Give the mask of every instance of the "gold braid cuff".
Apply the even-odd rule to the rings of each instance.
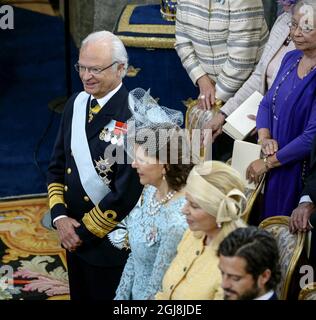
[[[94,208],[89,212],[85,214],[82,220],[86,227],[91,233],[100,238],[102,238],[107,234],[112,231],[119,222],[114,220],[117,216],[116,212],[112,210],[108,210],[103,213],[97,205],[95,208]]]
[[[48,185],[49,204],[50,209],[52,209],[55,205],[60,204],[61,204],[65,205],[64,198],[64,185],[60,183],[52,183]]]

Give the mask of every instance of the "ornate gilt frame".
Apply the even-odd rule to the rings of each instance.
[[[306,235],[305,233],[296,233],[298,240],[296,245],[294,249],[293,255],[289,264],[289,266],[285,276],[285,280],[283,286],[281,290],[281,295],[279,298],[282,300],[286,300],[287,298],[289,288],[294,271],[297,263],[299,259],[304,246],[305,239]],[[260,223],[259,228],[265,229],[270,226],[273,225],[285,225],[288,229],[289,225],[289,217],[287,216],[275,216],[266,219]]]
[[[299,294],[298,300],[309,300],[307,299],[306,299],[310,293],[314,293],[316,297],[316,282],[312,282],[314,283],[310,283],[307,285],[302,289],[301,290]]]
[[[244,210],[243,215],[242,217],[244,221],[248,223],[252,208],[258,195],[259,195],[264,185],[265,181],[265,174],[264,174],[259,183],[251,194],[247,202],[246,208]]]

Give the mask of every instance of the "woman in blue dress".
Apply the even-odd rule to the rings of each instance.
[[[138,172],[141,184],[145,186],[141,200],[125,220],[128,233],[128,240],[131,251],[123,272],[116,294],[115,300],[140,300],[153,299],[156,292],[160,290],[162,279],[176,253],[177,246],[188,226],[181,210],[185,203],[184,194],[182,190],[192,166],[189,159],[182,158],[186,151],[182,143],[186,143],[185,139],[181,139],[181,131],[178,126],[182,120],[181,112],[168,109],[157,105],[149,95],[138,88],[130,94],[134,102],[132,103],[133,119],[127,122],[128,135],[134,136],[134,152],[132,165]],[[134,121],[135,130],[134,134],[129,133],[130,123]]]
[[[265,157],[252,162],[247,171],[248,180],[257,182],[263,173],[267,173],[264,195],[264,207],[261,220],[270,216],[283,215],[289,216],[298,204],[303,185],[304,170],[308,168],[307,162],[309,158],[313,139],[316,133],[316,5],[314,0],[299,1],[295,6],[292,20],[289,25],[292,38],[297,49],[288,53],[284,58],[278,74],[271,88],[262,101],[257,116],[257,124],[259,140]]]

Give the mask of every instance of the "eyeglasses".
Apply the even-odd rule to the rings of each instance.
[[[291,31],[293,31],[297,29],[299,26],[299,30],[304,34],[307,34],[313,31],[314,30],[316,29],[312,27],[312,26],[308,24],[298,25],[298,23],[294,21],[292,21],[288,23],[288,25]]]
[[[97,75],[109,68],[115,64],[119,62],[115,61],[113,63],[108,66],[103,68],[93,67],[89,67],[83,66],[78,63],[77,62],[74,66],[76,71],[80,73],[84,73],[87,70],[89,74]]]

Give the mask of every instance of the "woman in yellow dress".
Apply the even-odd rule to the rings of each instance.
[[[207,161],[200,165],[195,166],[189,175],[185,189],[187,201],[183,209],[189,227],[178,246],[177,254],[163,278],[162,291],[157,293],[155,299],[160,300],[183,300],[206,299],[217,300],[223,298],[223,292],[221,288],[221,274],[218,268],[218,258],[216,254],[219,243],[232,231],[239,227],[247,226],[241,219],[244,196],[244,185],[238,172],[224,163],[216,161]]]

